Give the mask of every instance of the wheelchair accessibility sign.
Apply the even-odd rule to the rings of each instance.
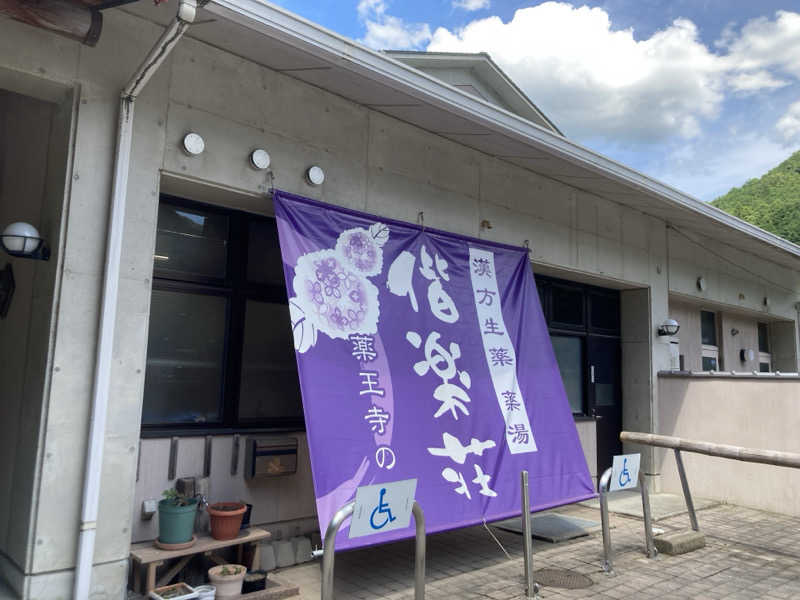
[[[355,505],[349,530],[349,537],[352,538],[381,533],[405,528],[409,526],[414,501],[417,479],[399,481],[359,487],[356,491]]]
[[[609,491],[617,491],[625,489],[633,489],[638,487],[638,478],[640,462],[640,454],[631,454],[614,456],[612,468],[613,472]]]

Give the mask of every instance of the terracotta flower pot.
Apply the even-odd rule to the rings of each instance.
[[[246,509],[246,504],[239,502],[219,502],[208,506],[207,511],[210,517],[210,525],[212,537],[218,540],[227,540],[235,538],[239,532],[242,519]]]
[[[242,584],[247,571],[246,567],[241,565],[229,564],[212,567],[208,572],[209,579],[216,589],[216,599],[237,598],[241,595]]]

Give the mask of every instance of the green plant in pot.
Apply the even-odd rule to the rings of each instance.
[[[159,542],[163,544],[178,544],[191,542],[193,533],[196,514],[198,506],[198,498],[183,496],[173,488],[163,491],[164,498],[158,504],[159,520]]]

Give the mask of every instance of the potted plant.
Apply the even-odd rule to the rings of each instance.
[[[207,509],[210,519],[210,527],[212,537],[218,540],[227,540],[235,538],[239,532],[243,516],[246,510],[246,505],[241,502],[218,502],[208,506]]]
[[[208,570],[208,575],[209,579],[216,588],[216,599],[234,598],[241,594],[243,581],[248,569],[242,565],[228,564],[215,566]]]
[[[183,496],[174,489],[168,489],[163,492],[164,499],[159,502],[159,532],[158,541],[162,544],[184,544],[192,541],[195,520],[198,504],[198,498]]]

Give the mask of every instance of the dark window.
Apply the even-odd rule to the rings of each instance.
[[[704,345],[717,346],[717,331],[716,326],[715,313],[707,311],[701,311],[701,343]]]
[[[717,358],[704,356],[702,359],[702,371],[718,371],[718,365]]]
[[[562,379],[572,412],[578,414],[585,414],[584,397],[584,367],[583,338],[575,336],[566,336],[552,335],[551,340]]]
[[[162,198],[158,221],[142,424],[149,430],[177,429],[258,427],[263,428],[303,429],[302,408],[277,231],[274,219],[199,205],[172,198]]]
[[[585,328],[584,305],[585,296],[584,291],[581,287],[574,287],[555,284],[551,288],[551,299],[550,306],[552,323],[557,326],[561,326],[571,328]]]
[[[592,291],[588,294],[589,306],[589,320],[590,328],[597,331],[611,333],[615,333],[619,332],[620,327],[619,294],[615,292],[607,293],[601,293]]]
[[[764,323],[758,323],[758,342],[759,352],[768,353],[770,352],[769,346],[769,342],[768,325]]]

